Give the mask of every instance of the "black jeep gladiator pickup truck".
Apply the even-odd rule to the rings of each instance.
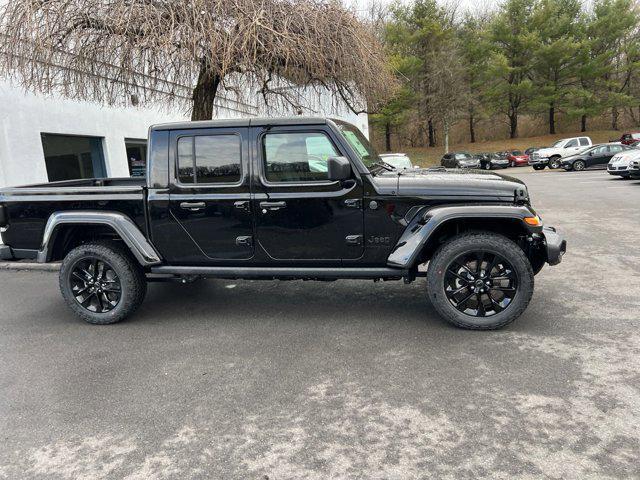
[[[426,292],[437,311],[448,321],[462,328],[495,329],[514,321],[526,308],[533,294],[534,277],[545,264],[559,264],[567,244],[554,228],[546,227],[530,205],[527,187],[519,180],[488,172],[449,170],[443,168],[398,170],[381,160],[357,127],[335,119],[298,118],[224,120],[157,125],[150,128],[146,179],[97,179],[57,182],[0,190],[0,224],[4,245],[0,247],[1,259],[35,259],[39,262],[62,261],[59,278],[62,295],[72,311],[94,325],[114,323],[133,313],[143,300],[148,280],[191,281],[200,278],[310,280],[362,279],[411,281],[426,275]]]

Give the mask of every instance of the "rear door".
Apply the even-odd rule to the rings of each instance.
[[[181,245],[176,241],[173,262],[208,264],[234,260],[250,259],[253,255],[253,229],[250,198],[250,167],[248,147],[248,127],[232,128],[196,129],[170,132],[170,154],[175,160],[169,196],[169,214],[181,227],[185,234],[180,237]]]
[[[621,152],[626,149],[621,145],[608,145],[606,154],[602,156],[602,157],[598,163],[599,166],[606,166],[612,157],[616,154]]]
[[[607,163],[610,158],[609,153],[609,147],[605,145],[603,146],[597,147],[592,150],[589,155],[584,156],[585,161],[588,168],[596,166],[605,163]]]
[[[291,261],[313,263],[339,264],[342,259],[357,259],[364,254],[363,235],[363,188],[361,179],[352,173],[353,177],[345,181],[328,181],[327,159],[332,156],[344,156],[339,140],[327,125],[299,126],[254,128],[256,168],[253,208],[255,215],[257,241],[266,254],[270,261],[283,262]]]

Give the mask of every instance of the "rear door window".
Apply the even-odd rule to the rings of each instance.
[[[589,146],[589,141],[588,139],[583,137],[584,138],[580,138],[579,141],[581,146]]]
[[[240,136],[232,134],[225,135],[197,136],[187,136],[179,138],[177,147],[178,153],[178,180],[184,184],[207,184],[236,183],[240,181],[241,175],[241,151]]]

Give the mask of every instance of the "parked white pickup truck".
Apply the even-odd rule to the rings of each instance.
[[[543,170],[547,165],[551,169],[556,169],[560,167],[561,163],[561,158],[575,154],[593,145],[590,137],[582,136],[562,139],[556,142],[552,147],[539,149],[534,152],[530,157],[529,164],[536,170]]]

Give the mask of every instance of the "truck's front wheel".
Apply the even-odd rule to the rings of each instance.
[[[531,265],[524,253],[516,244],[504,236],[487,232],[478,232],[459,235],[440,247],[429,263],[427,275],[428,293],[434,307],[449,322],[459,327],[470,329],[486,330],[500,328],[512,322],[522,314],[528,305],[533,293],[534,275]]]
[[[561,157],[559,156],[554,156],[549,159],[549,161],[548,165],[550,169],[556,169],[560,168],[561,164]]]
[[[69,252],[62,262],[59,278],[61,292],[68,306],[85,321],[94,324],[111,324],[122,320],[134,312],[142,302],[146,293],[146,278],[140,266],[122,247],[113,242],[82,244]]]

